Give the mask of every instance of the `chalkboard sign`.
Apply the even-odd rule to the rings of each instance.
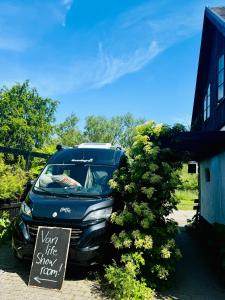
[[[71,232],[71,229],[67,228],[53,227],[47,227],[39,226],[36,241],[30,274],[29,281],[29,285],[46,288],[57,289],[61,289],[65,274],[66,268],[69,245]]]

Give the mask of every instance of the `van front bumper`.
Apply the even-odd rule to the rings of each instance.
[[[111,247],[109,242],[110,240],[110,230],[108,222],[104,220],[92,225],[84,226],[80,226],[81,232],[79,239],[73,240],[71,237],[68,258],[68,263],[74,264],[82,266],[89,266],[103,262],[106,254],[109,256]],[[40,221],[38,222],[28,222],[25,220],[23,220],[19,215],[14,222],[14,226],[12,242],[12,246],[13,250],[18,258],[23,259],[32,260],[35,244],[36,236],[32,235],[31,229],[41,226],[55,227],[56,226],[69,228],[68,224],[48,224]]]

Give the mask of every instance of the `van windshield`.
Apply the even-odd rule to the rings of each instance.
[[[56,194],[64,194],[82,196],[105,196],[110,194],[111,190],[109,186],[108,182],[112,177],[113,171],[115,170],[115,166],[100,165],[86,164],[48,164],[45,168],[35,184],[34,189],[35,191]]]

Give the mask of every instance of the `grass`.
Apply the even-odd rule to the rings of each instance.
[[[175,192],[175,196],[179,203],[177,206],[178,210],[193,210],[194,205],[196,205],[194,202],[194,200],[198,198],[198,191],[196,190],[176,190]]]

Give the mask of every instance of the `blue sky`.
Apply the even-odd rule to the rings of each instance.
[[[216,6],[223,5],[223,1],[204,0],[84,0],[0,0],[0,85],[10,86],[16,82],[22,82],[28,78],[42,96],[49,97],[60,101],[57,113],[57,123],[73,112],[81,119],[80,124],[81,128],[87,115],[104,115],[108,117],[124,114],[130,112],[136,116],[171,124],[176,122],[189,123],[191,116],[199,52],[204,6]]]

